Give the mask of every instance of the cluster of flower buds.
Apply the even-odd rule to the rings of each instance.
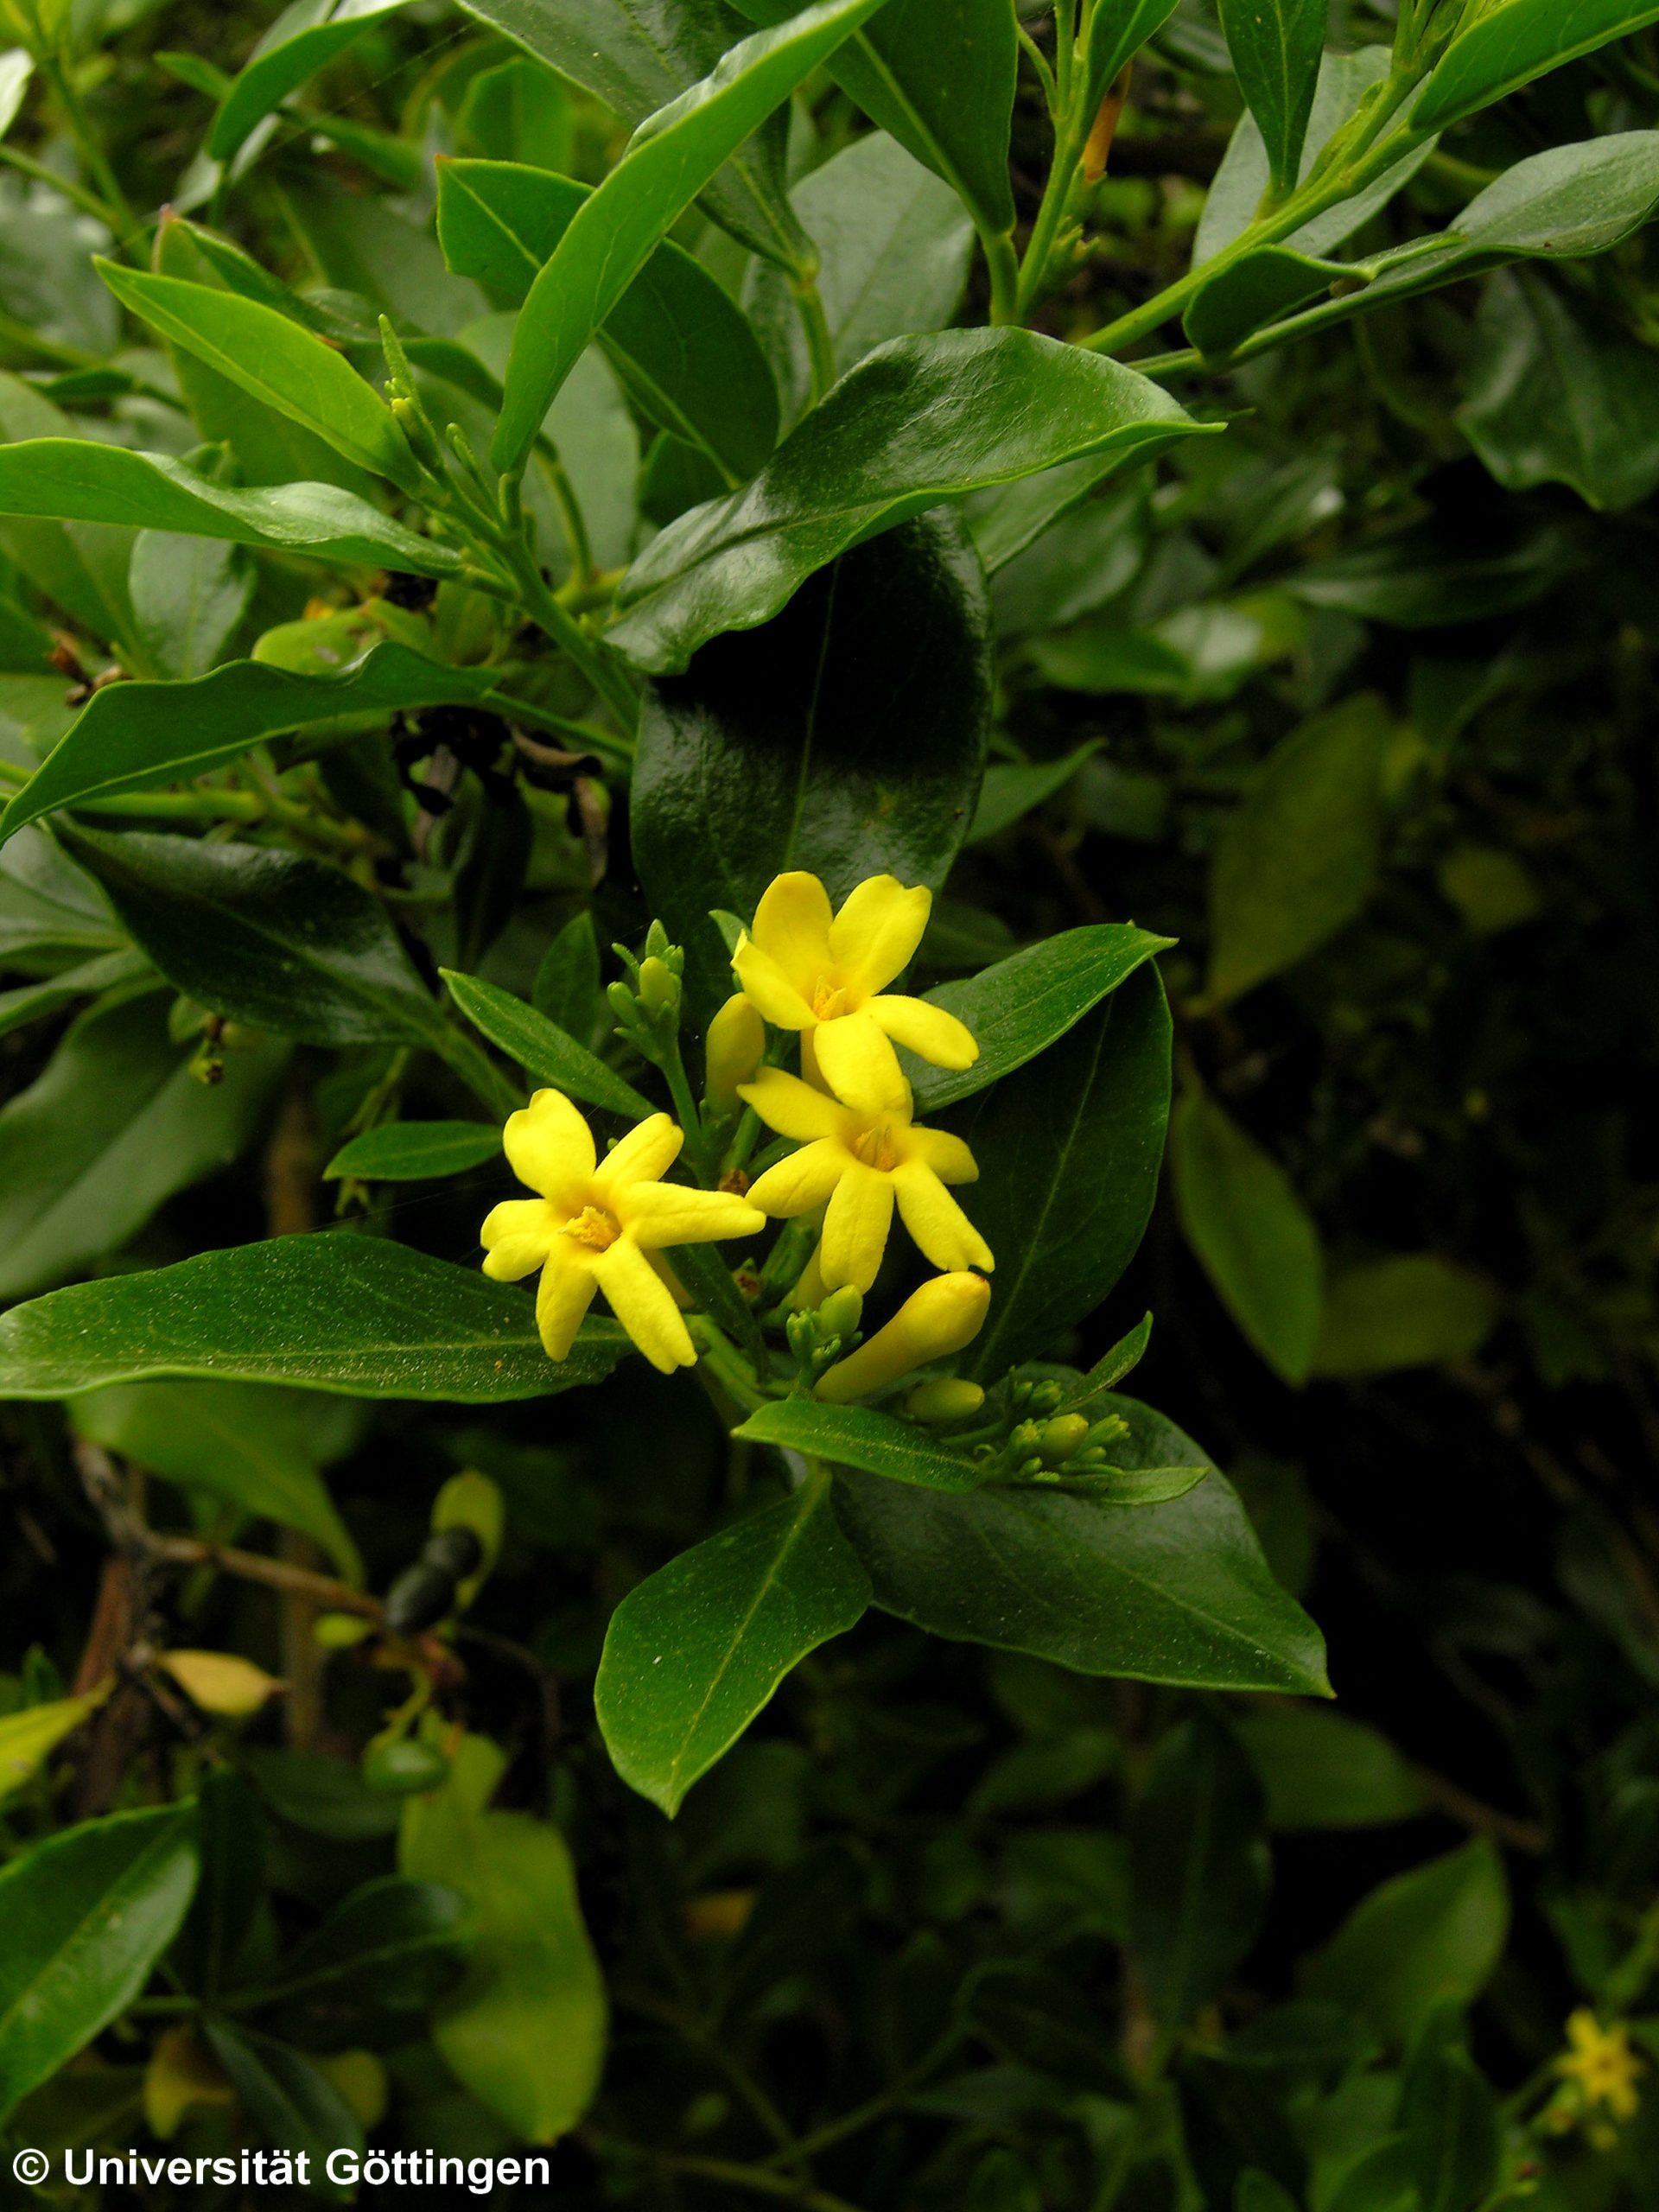
[[[418,392],[407,355],[388,317],[379,317],[379,333],[388,370],[386,396],[390,410],[417,461],[429,474],[442,481],[447,474],[447,461],[434,427]]]
[[[798,1311],[787,1316],[786,1336],[804,1384],[813,1389],[832,1367],[853,1351],[861,1340],[860,1331],[863,1299],[859,1291],[848,1286],[832,1293],[816,1308]]]
[[[637,957],[621,944],[613,947],[627,971],[627,981],[617,980],[609,985],[606,995],[617,1023],[617,1033],[644,1058],[660,1068],[677,1052],[683,999],[683,951],[671,943],[661,922],[653,919],[647,934],[643,957]]]
[[[1113,1414],[1092,1422],[1084,1412],[1061,1410],[1067,1395],[1067,1386],[1058,1380],[1016,1376],[1009,1388],[1010,1410],[1016,1417],[1001,1442],[982,1442],[974,1452],[987,1480],[1053,1482],[1099,1473],[1109,1464],[1106,1447],[1128,1433],[1126,1421]]]

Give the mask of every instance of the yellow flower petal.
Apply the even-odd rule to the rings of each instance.
[[[528,1107],[510,1116],[503,1133],[504,1150],[518,1180],[556,1204],[590,1179],[596,1162],[594,1140],[586,1121],[571,1101],[557,1090],[544,1088],[534,1093]]]
[[[729,1107],[740,1084],[753,1079],[766,1055],[765,1024],[759,1009],[742,991],[729,997],[709,1022],[705,1041],[706,1089],[709,1098]]]
[[[545,1351],[553,1360],[561,1361],[568,1357],[578,1329],[594,1297],[597,1285],[591,1255],[586,1255],[569,1240],[563,1240],[550,1254],[541,1278],[537,1298],[537,1321]]]
[[[982,1277],[968,1272],[937,1276],[914,1292],[890,1322],[850,1356],[830,1369],[818,1382],[815,1394],[820,1400],[843,1404],[891,1385],[926,1363],[963,1350],[978,1334],[988,1307],[991,1288]]]
[[[818,1071],[838,1098],[861,1116],[896,1115],[908,1121],[912,1096],[892,1045],[871,1014],[859,1012],[820,1024],[812,1037]]]
[[[989,1248],[931,1168],[918,1160],[901,1166],[893,1175],[900,1213],[907,1230],[925,1256],[940,1269],[953,1273],[976,1268],[989,1273],[995,1265]]]
[[[622,1139],[607,1156],[593,1179],[595,1190],[610,1198],[619,1198],[635,1184],[656,1182],[677,1157],[683,1143],[683,1133],[669,1115],[661,1112],[639,1123]]]
[[[866,880],[852,892],[829,929],[829,947],[837,966],[868,992],[880,992],[909,964],[922,938],[931,912],[931,893],[925,887],[906,888],[890,874]]]
[[[776,877],[759,902],[751,934],[754,942],[798,988],[810,998],[817,976],[831,964],[832,908],[824,887],[817,876],[804,871],[792,871]]]
[[[559,1214],[544,1199],[506,1200],[492,1210],[480,1229],[480,1242],[488,1255],[483,1264],[483,1272],[493,1280],[506,1281],[520,1281],[543,1263],[561,1226]]]
[[[846,1114],[837,1103],[800,1080],[778,1069],[762,1069],[753,1084],[740,1086],[739,1095],[755,1109],[760,1119],[777,1133],[802,1141],[838,1135],[845,1126]]]
[[[894,1178],[851,1161],[832,1194],[826,1211],[822,1246],[822,1269],[825,1285],[832,1290],[849,1284],[864,1293],[873,1286],[880,1266],[892,1220],[894,1199]]]
[[[622,1220],[633,1239],[644,1250],[756,1235],[766,1227],[766,1216],[749,1200],[735,1194],[658,1183],[638,1185],[622,1198]]]
[[[740,939],[731,963],[745,994],[767,1021],[790,1031],[809,1027],[817,1019],[808,995],[803,993],[783,969],[758,944],[747,935]]]
[[[846,1149],[832,1138],[810,1142],[762,1174],[751,1188],[748,1198],[766,1214],[776,1218],[789,1218],[810,1211],[826,1202],[850,1163]]]
[[[665,1373],[695,1363],[696,1351],[672,1296],[645,1255],[626,1235],[595,1259],[592,1268],[608,1304],[634,1343],[656,1368]]]
[[[887,1035],[932,1065],[961,1071],[976,1064],[980,1050],[972,1033],[957,1017],[919,999],[900,995],[880,995],[868,1000],[865,1011],[874,1019]]]
[[[930,1167],[943,1183],[951,1184],[969,1183],[978,1179],[979,1172],[976,1161],[967,1142],[954,1135],[931,1128],[915,1127],[907,1133],[905,1147],[909,1156]]]

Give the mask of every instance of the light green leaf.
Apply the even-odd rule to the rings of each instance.
[[[727,53],[709,74],[640,126],[623,158],[576,215],[532,288],[520,320],[491,457],[504,473],[522,468],[549,406],[578,358],[670,228],[734,152],[862,20],[884,0],[820,0],[777,29],[756,33]]]
[[[958,1491],[977,1488],[983,1472],[973,1461],[921,1428],[871,1408],[818,1404],[806,1399],[792,1398],[763,1405],[732,1433],[746,1441],[759,1442],[926,1488]]]
[[[629,1593],[612,1618],[595,1688],[596,1712],[607,1747],[621,1778],[672,1816],[692,1784],[725,1754],[801,1658],[825,1641],[854,1627],[869,1604],[869,1583],[834,1517],[828,1475],[819,1470],[792,1495],[728,1528],[680,1556]]]
[[[1323,1311],[1323,1255],[1317,1227],[1283,1171],[1205,1094],[1193,1088],[1177,1105],[1171,1129],[1172,1171],[1182,1228],[1217,1294],[1249,1342],[1286,1381],[1300,1384],[1311,1372]]]
[[[1085,105],[1097,109],[1122,69],[1174,14],[1179,0],[1108,0],[1096,6],[1090,22],[1087,55],[1089,95]]]
[[[1237,1733],[1266,1789],[1268,1827],[1291,1833],[1369,1827],[1414,1818],[1428,1809],[1428,1802],[1408,1763],[1381,1732],[1328,1707],[1287,1700],[1249,1713],[1236,1726]]]
[[[399,1868],[405,1875],[460,1890],[474,1909],[476,1933],[471,1963],[462,1985],[435,2010],[431,2038],[454,2077],[524,2142],[551,2143],[577,2124],[597,2088],[605,2051],[607,2017],[605,1985],[583,1922],[570,1855],[556,1827],[525,1814],[485,1809],[505,1762],[493,1745],[476,1737],[464,1738],[442,1789],[406,1801],[399,1846]]]
[[[1501,1856],[1490,1840],[1478,1837],[1456,1851],[1386,1881],[1363,1900],[1308,1966],[1302,1978],[1305,1994],[1357,2011],[1392,2045],[1408,2044],[1438,2004],[1467,2005],[1479,1994],[1503,1956],[1510,1921],[1509,1891]]]
[[[228,163],[239,152],[252,130],[315,73],[340,54],[374,22],[400,11],[409,0],[298,0],[278,16],[230,86],[209,131],[206,147],[213,159]]]
[[[1270,179],[1275,194],[1283,197],[1298,181],[1326,29],[1326,0],[1218,0],[1221,19],[1241,88],[1267,148]]]
[[[14,48],[0,54],[0,137],[3,137],[20,111],[34,69],[33,58],[25,49]]]
[[[62,1699],[24,1708],[0,1718],[0,1803],[37,1774],[54,1749],[97,1710],[107,1691],[99,1691],[90,1694]]]
[[[183,1489],[197,1491],[253,1518],[302,1532],[320,1544],[348,1581],[362,1580],[362,1560],[322,1481],[313,1422],[307,1420],[307,1401],[297,1393],[232,1382],[198,1380],[126,1384],[80,1395],[70,1406],[71,1419],[78,1433]]]
[[[991,485],[1035,474],[1086,454],[1114,454],[1122,465],[1147,460],[1176,439],[1204,431],[1166,392],[1131,370],[1027,331],[1004,328],[949,332],[894,340],[865,359],[785,440],[751,486],[683,516],[655,540],[624,579],[613,641],[641,666],[658,671],[683,668],[696,649],[722,631],[755,626],[774,614],[808,577],[845,550],[921,512]]]
[[[1103,739],[1090,739],[1058,760],[1028,763],[996,763],[988,767],[982,786],[980,800],[966,842],[976,845],[998,836],[1066,787],[1089,760],[1103,748]]]
[[[213,666],[245,613],[255,581],[251,567],[236,547],[219,541],[143,531],[134,542],[129,584],[137,632],[154,665],[168,679],[187,679],[204,674]]]
[[[1432,1253],[1402,1255],[1338,1270],[1329,1282],[1312,1367],[1315,1374],[1344,1376],[1370,1375],[1432,1363],[1455,1363],[1471,1357],[1497,1324],[1503,1307],[1499,1294],[1486,1279]]]
[[[51,977],[0,992],[0,1037],[77,999],[139,982],[153,972],[144,957],[134,950],[117,950],[66,969]],[[0,917],[0,931],[3,931],[3,918]]]
[[[110,1384],[175,1376],[296,1385],[346,1395],[488,1403],[540,1396],[603,1379],[631,1347],[620,1326],[589,1319],[564,1363],[549,1360],[535,1326],[533,1301],[471,1271],[378,1237],[339,1232],[278,1239],[205,1255],[165,1268],[72,1286],[0,1315],[0,1397],[60,1399]]]
[[[1537,76],[1659,21],[1659,7],[1651,0],[1491,0],[1491,4],[1470,13],[1464,27],[1434,67],[1412,111],[1410,121],[1416,130],[1439,130],[1519,88]]]
[[[416,1180],[441,1178],[474,1169],[501,1156],[501,1130],[493,1123],[451,1121],[391,1122],[354,1136],[335,1154],[324,1171],[325,1179]]]
[[[535,1084],[551,1086],[602,1109],[640,1121],[658,1110],[648,1099],[531,1006],[483,980],[444,970],[443,977],[455,1002],[481,1032],[524,1068]]]
[[[380,715],[484,699],[493,689],[489,671],[447,667],[397,643],[383,643],[338,676],[302,675],[257,660],[232,662],[187,684],[127,683],[98,691],[35,774],[0,813],[0,843],[25,824],[54,810],[183,781],[229,764],[263,741],[351,714]]]
[[[0,1913],[8,1934],[0,1955],[0,2118],[83,2048],[137,1997],[184,1917],[197,1873],[194,1807],[185,1804],[84,1822],[25,1851],[0,1872]]]

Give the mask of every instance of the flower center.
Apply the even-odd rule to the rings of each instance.
[[[620,1225],[613,1215],[590,1204],[565,1224],[562,1233],[595,1252],[602,1252],[609,1249],[621,1234]]]
[[[861,1162],[882,1173],[891,1173],[900,1162],[901,1155],[893,1140],[891,1125],[884,1123],[868,1128],[855,1139],[852,1149]]]
[[[820,976],[816,982],[812,997],[812,1010],[819,1020],[835,1020],[850,1011],[848,990],[828,976]]]

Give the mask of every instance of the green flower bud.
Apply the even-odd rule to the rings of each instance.
[[[817,1310],[820,1334],[826,1339],[832,1338],[844,1339],[858,1330],[861,1318],[863,1300],[861,1294],[849,1285],[831,1294]]]
[[[1063,1465],[1077,1452],[1089,1435],[1090,1424],[1084,1415],[1074,1414],[1057,1416],[1048,1421],[1042,1430],[1039,1446],[1044,1463],[1050,1467]]]
[[[982,1385],[952,1378],[940,1378],[917,1384],[905,1399],[905,1411],[913,1420],[932,1425],[950,1424],[969,1419],[983,1403],[985,1394]]]
[[[680,980],[663,959],[653,952],[641,964],[639,982],[639,999],[647,1015],[660,1016],[677,1012],[682,995]]]

